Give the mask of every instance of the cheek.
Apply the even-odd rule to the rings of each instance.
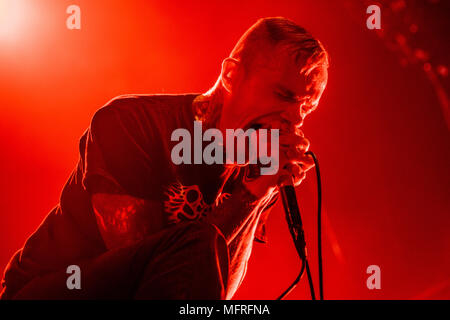
[[[252,78],[242,83],[236,93],[236,114],[238,119],[244,122],[253,120],[255,118],[265,114],[271,111],[276,102],[272,89],[267,88],[268,85],[259,79]]]
[[[268,104],[272,103],[272,97],[270,94],[268,89],[264,87],[257,83],[249,83],[249,85],[245,86],[242,91],[241,96],[241,100],[246,108],[253,110],[251,111],[256,111],[260,108],[265,106]]]

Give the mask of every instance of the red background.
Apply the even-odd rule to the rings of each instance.
[[[319,159],[323,178],[324,210],[324,263],[325,297],[331,299],[385,299],[450,298],[450,239],[448,231],[450,223],[450,164],[449,132],[433,86],[419,65],[401,66],[398,56],[390,52],[375,32],[365,27],[365,7],[350,13],[344,1],[220,1],[208,3],[204,1],[14,1],[13,7],[0,7],[0,103],[0,205],[0,263],[1,269],[58,200],[62,187],[76,163],[78,140],[95,111],[114,96],[126,93],[178,93],[207,91],[219,74],[221,60],[227,56],[241,34],[260,17],[281,15],[292,19],[308,29],[324,43],[331,56],[328,87],[316,112],[307,119],[303,129]],[[235,297],[243,299],[273,299],[296,277],[299,265],[283,216],[282,205],[278,203],[268,223],[269,245],[255,244],[246,279]],[[316,280],[316,195],[314,174],[310,175],[297,191],[303,214],[313,274]],[[81,30],[67,30],[66,25],[66,7],[75,3],[81,7]],[[381,290],[368,290],[366,268],[373,264],[381,266]],[[309,299],[306,277],[288,298]],[[435,39],[446,33],[437,29]]]

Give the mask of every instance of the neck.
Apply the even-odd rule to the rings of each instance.
[[[215,85],[209,90],[205,93],[201,95],[194,100],[195,120],[204,122],[203,123],[204,128],[221,128],[221,116],[224,108],[225,102],[225,97],[224,90],[220,83],[220,79],[218,79]]]

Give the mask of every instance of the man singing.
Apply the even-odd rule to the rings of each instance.
[[[240,39],[229,56],[223,60],[220,74],[214,86],[204,94],[160,95],[126,95],[115,98],[97,111],[79,143],[80,160],[63,189],[59,203],[9,262],[2,283],[1,299],[231,299],[243,280],[254,240],[265,242],[265,221],[270,208],[277,199],[278,187],[284,183],[300,184],[313,162],[305,153],[310,145],[300,129],[304,118],[316,108],[327,83],[328,55],[320,42],[304,29],[286,18],[261,18]],[[224,135],[227,129],[271,128],[279,130],[279,169],[275,174],[255,175],[255,165],[211,164],[174,164],[170,153],[176,142],[171,140],[174,129],[185,128],[193,135],[195,121],[201,121],[203,129],[218,128]],[[68,285],[68,266],[79,266],[81,278],[76,289]]]

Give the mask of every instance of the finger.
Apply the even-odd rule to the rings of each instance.
[[[309,155],[303,153],[300,157],[300,159],[293,162],[299,165],[305,172],[314,167],[315,164],[313,158]]]
[[[293,182],[294,186],[298,186],[305,177],[306,173],[305,172],[299,165],[294,164],[290,163],[292,164],[289,164],[287,170],[289,170],[291,173],[293,180]]]
[[[291,149],[290,149],[285,152],[285,158],[282,159],[283,163],[281,164],[284,166],[289,163],[292,163],[300,165],[304,171],[307,171],[313,167],[315,166],[314,161],[312,157],[299,150]]]
[[[298,165],[294,164],[291,163],[286,166],[285,167],[280,173],[280,179],[284,185],[290,184],[291,185],[298,186],[303,181],[306,176],[306,174],[304,170]]]
[[[285,146],[296,146],[305,143],[305,138],[295,134],[296,133],[292,133],[290,134],[281,134],[279,137],[279,141],[280,145]]]
[[[295,134],[299,136],[304,137],[304,133],[303,132],[300,128],[301,127],[296,127],[295,130]]]
[[[299,136],[295,134],[290,134],[288,135],[281,135],[279,138],[279,143],[281,147],[289,147],[293,148],[295,147],[300,150],[304,152],[306,152],[309,148],[310,143],[309,140],[303,137]]]
[[[305,172],[309,170],[315,166],[315,163],[313,159],[310,155],[303,153],[301,157],[299,162],[296,163],[299,164]]]

